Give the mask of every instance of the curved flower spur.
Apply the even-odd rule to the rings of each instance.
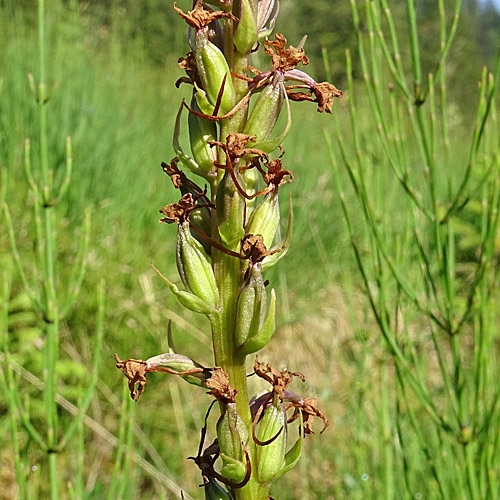
[[[177,226],[176,263],[183,289],[154,269],[165,281],[181,306],[206,317],[211,327],[214,360],[208,368],[173,350],[146,360],[115,360],[129,381],[131,397],[138,400],[145,388],[147,372],[158,371],[176,375],[208,391],[220,412],[215,429],[216,439],[204,449],[209,419],[207,413],[197,456],[192,457],[202,473],[205,499],[268,500],[271,483],[295,466],[300,456],[303,437],[312,433],[313,417],[321,418],[325,429],[329,422],[314,398],[305,398],[289,390],[288,386],[295,377],[304,380],[303,374],[275,370],[268,364],[255,361],[254,374],[271,384],[272,390],[250,399],[247,388],[247,357],[265,347],[275,332],[276,294],[264,276],[265,271],[285,255],[291,240],[293,215],[291,203],[287,234],[283,241],[276,241],[280,220],[279,194],[294,177],[287,167],[282,144],[290,129],[292,121],[290,101],[309,101],[317,103],[319,112],[331,113],[334,99],[343,93],[327,82],[317,82],[297,66],[309,63],[302,47],[287,46],[285,37],[279,33],[270,39],[279,11],[279,4],[274,0],[215,0],[208,2],[197,0],[190,11],[174,4],[174,9],[189,26],[190,53],[179,60],[179,65],[186,73],[175,85],[188,84],[193,88],[190,105],[183,101],[176,118],[173,141],[176,157],[161,166],[180,193],[179,201],[163,206],[161,222]],[[270,68],[261,72],[248,64],[251,53],[261,49],[269,56]],[[288,424],[297,420],[299,424],[299,437],[292,446],[288,442]],[[190,154],[181,146],[183,121],[187,111]],[[279,133],[274,132],[280,113],[286,109],[286,127]]]

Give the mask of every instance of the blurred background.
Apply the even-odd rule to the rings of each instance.
[[[113,356],[144,359],[167,350],[167,323],[171,321],[178,351],[211,366],[208,325],[200,318],[184,313],[149,266],[152,262],[168,277],[175,277],[176,228],[158,224],[158,210],[176,196],[159,164],[174,157],[171,143],[174,120],[180,101],[191,92],[187,86],[176,89],[173,83],[182,75],[176,61],[188,51],[185,27],[167,0],[50,0],[46,12],[49,154],[55,177],[61,177],[65,160],[65,137],[71,135],[73,147],[73,176],[67,195],[58,206],[58,289],[64,290],[78,248],[84,211],[90,206],[93,214],[86,273],[76,307],[62,324],[59,394],[75,405],[82,396],[93,357],[96,326],[96,286],[103,277],[106,284],[105,334],[98,383],[84,428],[85,499],[106,499],[114,465],[124,379],[116,369]],[[380,339],[363,293],[338,200],[325,138],[333,134],[332,117],[319,115],[313,106],[293,106],[294,127],[284,144],[286,167],[294,173],[294,182],[281,189],[293,192],[295,220],[293,244],[287,257],[267,276],[278,295],[278,330],[263,357],[275,365],[305,373],[308,393],[317,397],[332,423],[326,433],[306,439],[303,461],[277,486],[276,499],[382,498],[378,386],[371,373],[383,361]],[[31,277],[33,249],[32,202],[23,170],[25,137],[30,137],[32,151],[38,150],[37,109],[27,74],[38,78],[36,1],[28,0],[0,0],[0,166],[5,170],[1,185],[12,215],[19,251]],[[124,499],[172,499],[177,487],[201,499],[199,472],[187,457],[196,454],[200,430],[207,404],[200,389],[189,387],[182,381],[153,373],[134,414],[134,447]],[[283,0],[276,28],[295,46],[307,33],[308,72],[319,82],[329,76],[338,88],[346,89],[345,50],[353,54],[354,89],[361,87],[361,72],[349,0]],[[483,66],[493,66],[500,41],[500,16],[498,2],[463,0],[457,34],[448,59],[448,103],[451,128],[456,137],[470,137],[478,95],[478,84]],[[40,321],[14,272],[9,313],[10,351],[19,369],[16,376],[33,421],[44,420],[40,390],[29,376],[42,377]],[[436,0],[416,1],[424,75],[435,67],[439,44]],[[5,398],[0,397],[0,500],[16,499],[15,479]],[[23,441],[33,483],[38,482],[39,498],[46,498],[45,457],[28,441]],[[67,491],[71,491],[72,472],[83,455],[72,446],[60,459]],[[397,31],[406,32],[404,1],[391,1]],[[347,123],[346,95],[334,105],[338,120]],[[0,226],[0,257],[12,252],[5,230]],[[409,66],[408,47],[402,46],[403,64]],[[180,0],[177,5],[187,11],[192,2]],[[397,199],[392,199],[387,210],[398,211]],[[60,419],[69,421],[69,413],[61,406]],[[445,1],[451,15],[455,2]],[[364,117],[361,98],[359,116]]]

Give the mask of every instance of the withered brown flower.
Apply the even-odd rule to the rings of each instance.
[[[181,9],[177,7],[175,1],[173,7],[187,23],[198,31],[205,29],[210,23],[218,19],[227,18],[237,21],[239,20],[232,14],[221,11],[211,11],[204,9],[203,0],[197,0],[193,10],[184,13]]]
[[[213,369],[212,376],[207,380],[206,384],[207,388],[212,389],[207,393],[213,396],[219,401],[226,403],[235,403],[235,399],[237,391],[232,388],[229,383],[229,376],[221,367],[216,367]]]
[[[307,65],[309,61],[305,53],[303,48],[298,49],[290,45],[287,49],[286,46],[286,39],[281,33],[276,33],[273,42],[266,37],[265,42],[265,53],[271,57],[274,70],[280,71],[284,73],[293,69],[301,62],[303,65]]]

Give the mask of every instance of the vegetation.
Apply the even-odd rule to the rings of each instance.
[[[285,359],[287,367],[307,375],[307,392],[315,394],[332,423],[321,439],[305,439],[302,461],[270,493],[276,498],[498,498],[498,346],[498,314],[493,305],[498,299],[498,135],[495,101],[499,14],[464,0],[451,49],[441,58],[439,49],[452,37],[455,2],[416,1],[418,41],[408,28],[407,2],[390,2],[394,32],[380,2],[352,2],[360,20],[356,22],[348,1],[326,2],[283,2],[278,29],[296,46],[307,23],[310,73],[321,80],[324,74],[347,92],[332,120],[292,103],[295,124],[284,144],[286,165],[293,173],[294,237],[287,259],[266,274],[282,301],[276,312],[277,331],[266,349],[266,360]],[[1,2],[0,107],[1,224],[0,239],[2,377],[0,381],[1,469],[0,498],[49,498],[49,468],[57,461],[60,498],[163,498],[201,498],[199,471],[185,458],[196,454],[207,405],[182,381],[152,373],[139,406],[131,402],[114,367],[113,352],[137,358],[168,352],[167,324],[171,321],[177,350],[211,367],[207,327],[200,318],[181,309],[149,265],[152,261],[167,277],[176,275],[172,259],[176,243],[169,228],[158,226],[157,209],[176,196],[159,164],[171,158],[171,139],[180,98],[190,99],[188,88],[175,89],[177,54],[187,52],[187,39],[174,11],[166,2],[49,2],[45,17],[45,79],[37,51],[39,19],[32,2]],[[9,234],[13,234],[31,294],[22,282]],[[55,290],[59,324],[49,320]],[[46,432],[55,421],[59,431],[53,438]],[[345,70],[345,49],[350,48],[351,65]],[[395,58],[395,33],[402,58]],[[42,188],[52,182],[51,197]],[[47,452],[58,443],[58,454]]]

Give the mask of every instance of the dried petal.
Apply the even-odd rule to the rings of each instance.
[[[187,23],[198,31],[200,31],[207,27],[212,22],[221,18],[228,18],[238,22],[238,19],[232,14],[221,11],[209,11],[204,9],[203,4],[203,0],[197,0],[195,7],[192,10],[185,13],[180,9],[176,7],[176,2],[174,2],[174,9]]]
[[[313,398],[301,398],[301,401],[296,401],[287,406],[287,410],[292,407],[295,408],[293,415],[287,422],[290,423],[297,419],[301,413],[304,424],[304,434],[315,434],[312,428],[314,417],[319,417],[323,422],[322,434],[329,424],[328,418],[318,409],[318,401]]]
[[[175,222],[179,224],[182,224],[187,221],[191,212],[196,208],[196,204],[194,199],[191,193],[187,193],[176,203],[166,205],[159,211],[165,216],[160,219],[160,223],[166,223],[170,224]]]
[[[144,360],[130,359],[121,361],[115,352],[116,367],[122,370],[129,382],[130,397],[137,402],[145,388],[146,382],[147,364]],[[135,384],[139,384],[137,390]]]
[[[328,82],[322,82],[316,84],[314,88],[312,89],[316,97],[318,105],[318,112],[322,112],[325,111],[330,114],[332,113],[333,103],[333,99],[336,97],[341,97],[344,93],[338,89],[332,84]]]
[[[219,401],[225,403],[235,403],[235,399],[237,391],[231,388],[229,381],[229,376],[223,369],[219,367],[215,367],[213,370],[212,377],[208,379],[206,384],[208,388],[212,390],[207,393],[213,396]]]
[[[189,83],[193,85],[196,83],[199,86],[201,86],[201,81],[199,77],[196,62],[195,56],[193,52],[189,52],[185,58],[182,57],[178,59],[178,64],[179,68],[185,71],[187,75],[187,77],[180,78],[176,83],[176,86],[179,87],[180,83]]]
[[[265,43],[265,53],[271,57],[273,66],[274,69],[283,72],[293,70],[300,61],[303,65],[307,65],[310,62],[306,56],[303,48],[299,49],[289,46],[288,50],[285,47],[286,43],[286,39],[281,33],[276,33],[274,41],[271,41],[266,38]]]
[[[269,253],[266,248],[263,236],[259,234],[255,235],[251,234],[246,234],[241,243],[241,251],[245,258],[249,258],[250,265],[258,263],[262,261]]]
[[[284,392],[292,381],[294,377],[299,377],[304,383],[305,379],[304,375],[299,372],[289,372],[288,370],[280,371],[272,368],[272,366],[268,363],[259,363],[257,355],[254,366],[254,372],[261,378],[262,378],[268,382],[273,386],[273,392],[279,395],[283,401],[284,396]]]
[[[177,166],[179,161],[178,157],[174,157],[169,164],[162,162],[161,166],[164,172],[170,177],[173,184],[176,189],[180,188],[183,182],[183,177],[185,177],[185,174],[179,170]]]

